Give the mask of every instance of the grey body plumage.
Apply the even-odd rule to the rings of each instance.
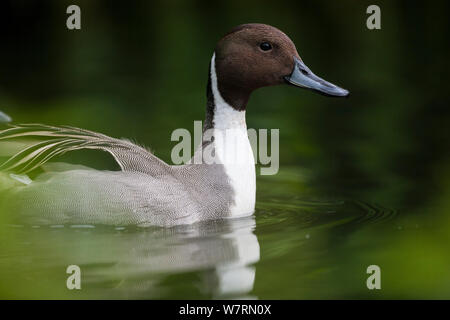
[[[5,198],[8,210],[20,214],[19,219],[35,225],[62,224],[105,224],[109,225],[170,226],[180,224],[188,224],[202,220],[220,218],[224,216],[232,199],[230,188],[220,175],[220,168],[215,169],[200,165],[187,165],[179,168],[174,168],[170,173],[156,177],[136,172],[103,171],[93,170],[72,170],[61,172],[44,173],[29,185],[16,187],[8,191]],[[196,178],[204,174],[209,175],[211,170],[218,175],[217,179],[203,181]]]
[[[86,168],[82,169],[65,166],[63,171],[54,170],[48,164],[46,169],[51,171],[40,175],[30,185],[20,184],[2,191],[0,206],[7,207],[9,211],[17,212],[20,220],[32,224],[98,224],[121,225],[148,225],[169,226],[179,224],[187,224],[202,220],[226,217],[228,209],[233,200],[233,194],[222,164],[189,164],[171,167],[145,149],[127,140],[116,139],[93,132],[76,128],[35,125],[15,126],[0,133],[0,140],[28,137],[44,139],[27,147],[5,162],[0,169],[23,174],[43,165],[52,158],[62,153],[85,148],[102,150],[111,153],[123,171],[103,171]]]

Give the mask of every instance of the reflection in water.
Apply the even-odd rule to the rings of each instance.
[[[259,271],[258,288],[263,290],[263,296],[277,298],[280,293],[279,286],[290,287],[283,292],[290,293],[286,298],[299,298],[306,294],[314,296],[318,292],[301,289],[314,275],[313,269],[320,273],[337,264],[329,262],[330,254],[337,251],[344,235],[349,235],[363,226],[371,225],[381,221],[385,222],[396,215],[391,209],[358,201],[314,201],[290,197],[259,201],[257,213],[259,242],[254,232],[256,226],[255,217],[201,222],[196,224],[169,228],[154,228],[90,226],[53,226],[49,227],[9,226],[0,235],[5,235],[5,241],[0,241],[0,287],[3,280],[5,289],[0,292],[5,297],[12,297],[11,287],[15,289],[14,295],[23,298],[88,298],[137,299],[168,298],[172,299],[201,298],[261,298],[261,292],[254,291],[256,267]],[[79,265],[82,273],[82,288],[79,292],[66,290],[65,284],[68,276],[65,272],[68,265]],[[261,257],[259,241],[264,241],[265,255]],[[324,272],[322,281],[329,276]]]
[[[448,297],[448,231],[449,222],[428,225],[430,214],[411,215],[377,204],[351,200],[340,201],[310,199],[291,194],[277,195],[273,185],[260,184],[263,193],[270,189],[273,198],[266,196],[257,203],[255,236],[255,217],[232,220],[212,221],[166,229],[162,228],[128,228],[65,226],[61,228],[44,228],[0,226],[0,298],[42,298],[167,299],[231,298],[289,299],[372,298],[399,298],[408,293],[411,298]],[[367,266],[376,264],[382,267],[384,289],[377,293],[366,289]],[[73,264],[81,266],[81,290],[68,290],[66,268]],[[436,269],[434,279],[428,276]],[[418,276],[411,283],[411,275]],[[418,287],[422,290],[411,290]]]
[[[448,233],[448,215],[430,225],[430,218],[435,209],[418,208],[411,212],[361,200],[316,197],[301,185],[295,171],[281,171],[279,175],[259,182],[259,195],[255,217],[207,222],[170,228],[126,228],[74,226],[34,228],[30,226],[14,227],[0,225],[0,298],[42,298],[167,299],[229,298],[287,299],[376,298],[396,298],[408,296],[413,298],[448,297]],[[368,291],[366,285],[366,268],[373,263],[382,267],[384,289],[379,292]],[[82,273],[81,290],[68,290],[66,268],[74,264],[80,266]],[[447,203],[448,197],[443,197],[442,203]]]
[[[159,298],[172,297],[178,294],[180,298],[201,297],[218,297],[249,298],[255,282],[255,269],[252,265],[260,260],[260,247],[256,236],[253,232],[255,227],[254,216],[240,219],[210,221],[188,226],[180,226],[168,229],[155,228],[114,230],[104,227],[88,228],[81,226],[58,228],[41,228],[21,227],[17,238],[20,246],[2,257],[12,265],[22,264],[22,267],[29,268],[36,272],[36,268],[45,274],[45,278],[52,280],[50,270],[57,270],[65,272],[67,266],[73,264],[80,266],[82,273],[82,287],[81,294],[87,297],[128,298]],[[28,265],[29,261],[35,261],[34,265]],[[21,256],[25,250],[27,257]],[[189,288],[187,294],[182,289]],[[192,292],[192,288],[197,288],[196,292]]]

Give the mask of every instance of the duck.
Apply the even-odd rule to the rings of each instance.
[[[157,157],[146,148],[125,139],[119,139],[88,130],[67,126],[54,126],[38,124],[10,125],[0,132],[0,144],[8,140],[31,138],[38,142],[31,143],[9,158],[0,167],[0,212],[13,212],[20,220],[33,225],[128,225],[169,227],[194,223],[205,220],[233,218],[253,215],[255,210],[256,188],[255,164],[251,147],[247,134],[246,111],[250,95],[258,88],[285,84],[310,90],[330,97],[348,97],[348,91],[317,76],[309,69],[300,57],[292,40],[277,28],[266,24],[250,23],[234,27],[217,42],[209,65],[206,100],[206,113],[201,144],[188,163],[179,165],[169,165]],[[108,152],[121,168],[117,171],[97,170],[92,168],[49,161],[59,155],[81,149],[93,149]],[[43,172],[31,180],[26,174],[38,168],[44,168]]]

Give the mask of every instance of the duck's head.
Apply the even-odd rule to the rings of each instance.
[[[350,93],[346,90],[341,88],[318,77],[304,64],[299,55],[294,44],[286,34],[274,27],[263,24],[245,24],[236,27],[223,37],[218,43],[215,49],[215,67],[218,89],[224,100],[235,109],[244,110],[251,92],[261,87],[276,85],[285,83],[315,91],[328,96],[345,97]]]

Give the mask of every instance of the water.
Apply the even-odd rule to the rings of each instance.
[[[430,218],[359,200],[319,197],[302,182],[302,169],[290,168],[278,176],[259,178],[257,208],[254,216],[238,219],[213,221],[171,228],[152,228],[93,226],[3,226],[0,248],[1,297],[42,298],[186,299],[233,298],[260,299],[401,298],[448,298],[450,291],[447,269],[450,256],[443,238],[448,238],[445,225],[433,223]],[[82,289],[70,291],[66,288],[66,267],[75,264],[82,270]],[[382,290],[368,290],[366,286],[367,267],[374,264],[380,266],[382,275]]]

